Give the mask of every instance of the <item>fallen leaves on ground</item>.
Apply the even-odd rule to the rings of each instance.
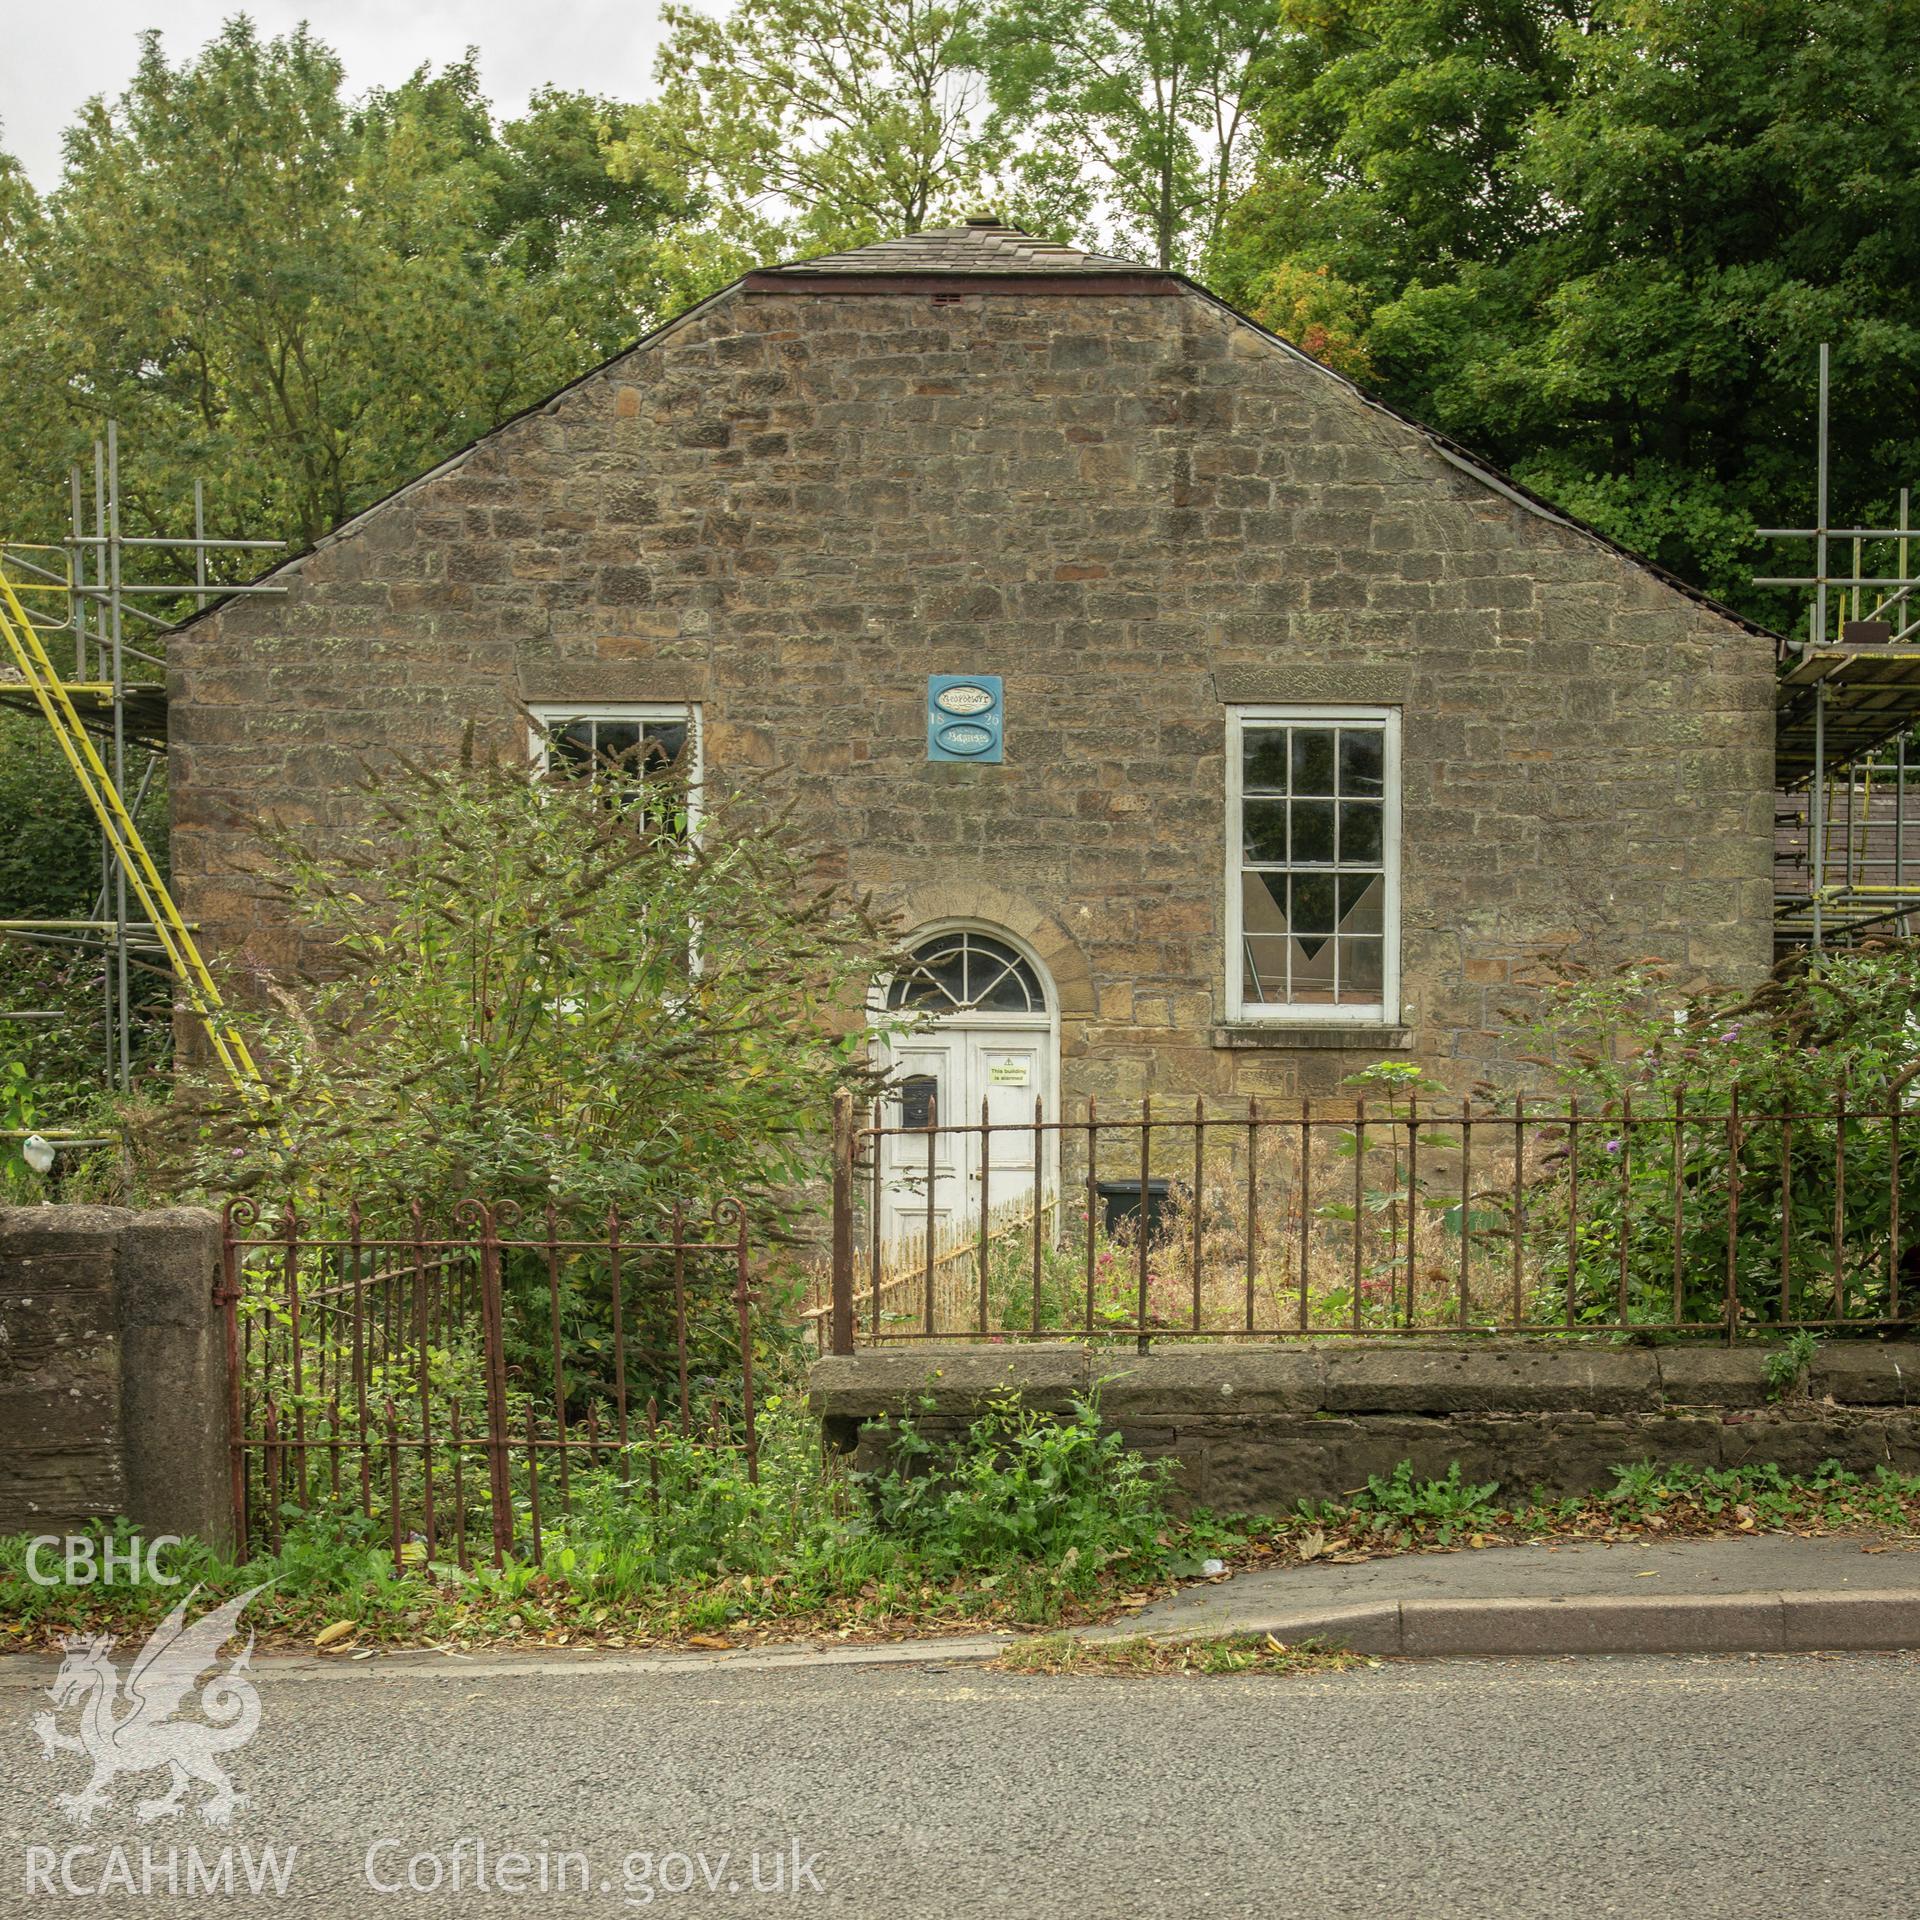
[[[1245,1634],[1193,1640],[1161,1640],[1142,1636],[1097,1640],[1054,1634],[1017,1641],[989,1665],[996,1670],[1026,1674],[1115,1675],[1126,1676],[1278,1674],[1341,1671],[1360,1666],[1379,1668],[1381,1661],[1314,1641],[1287,1644],[1270,1634]]]
[[[1406,1554],[1438,1554],[1532,1544],[1554,1551],[1573,1544],[1640,1544],[1655,1540],[1729,1540],[1768,1535],[1803,1538],[1866,1535],[1863,1551],[1878,1553],[1920,1546],[1920,1494],[1911,1482],[1881,1485],[1862,1479],[1838,1487],[1815,1481],[1758,1480],[1748,1498],[1693,1486],[1678,1468],[1672,1480],[1629,1502],[1603,1493],[1512,1507],[1483,1506],[1456,1517],[1381,1512],[1330,1504],[1257,1525],[1239,1540],[1214,1546],[1239,1572],[1272,1565],[1351,1564]]]

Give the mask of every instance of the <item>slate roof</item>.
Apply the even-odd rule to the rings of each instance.
[[[957,227],[926,230],[854,250],[805,259],[762,270],[754,277],[841,274],[988,275],[992,276],[1141,274],[1158,271],[1136,263],[1041,239],[982,214]]]

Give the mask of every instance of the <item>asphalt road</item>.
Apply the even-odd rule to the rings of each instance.
[[[671,1673],[605,1668],[259,1668],[262,1723],[231,1769],[252,1803],[223,1834],[190,1817],[136,1826],[128,1810],[161,1776],[119,1780],[114,1814],[77,1829],[51,1803],[83,1778],[78,1756],[44,1757],[28,1723],[50,1669],[17,1661],[0,1668],[0,1914],[411,1916],[806,1913],[841,1920],[1186,1920],[1186,1916],[1700,1916],[1920,1916],[1920,1656],[1889,1655],[1394,1664],[1337,1676],[1212,1679],[1031,1678],[956,1666]],[[245,1892],[242,1848],[295,1850],[283,1895]],[[190,1848],[213,1873],[231,1846],[235,1891],[189,1888]]]

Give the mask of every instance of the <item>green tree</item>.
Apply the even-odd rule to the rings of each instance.
[[[1254,82],[1278,24],[1271,0],[1003,0],[983,27],[980,56],[989,77],[998,126],[1015,154],[1014,174],[1052,205],[1080,219],[1105,202],[1120,245],[1144,245],[1159,266],[1189,266],[1210,256],[1241,181]]]
[[[523,117],[496,124],[479,90],[475,51],[469,48],[465,60],[435,75],[424,69],[393,95],[376,94],[359,115],[362,129],[398,130],[417,115],[444,128],[445,150],[475,175],[473,249],[527,292],[528,304],[541,307],[546,329],[583,342],[596,361],[629,346],[638,332],[711,291],[712,279],[687,279],[673,232],[701,209],[680,183],[650,175],[616,178],[609,166],[609,148],[628,111],[623,102],[545,87],[534,94]]]
[[[117,102],[91,101],[67,136],[66,175],[41,214],[29,271],[40,385],[64,395],[83,438],[103,412],[121,418],[133,524],[179,519],[194,474],[205,476],[214,524],[308,543],[364,505],[603,358],[686,297],[671,247],[649,250],[682,203],[656,181],[616,184],[587,159],[617,109],[571,96],[542,94],[503,137],[480,94],[472,57],[349,105],[337,57],[304,29],[267,42],[240,16],[194,58],[171,64],[156,33],[145,36],[134,81]]]
[[[739,7],[723,18],[671,4],[663,12],[669,35],[657,58],[658,98],[632,110],[612,156],[617,178],[689,180],[714,203],[712,235],[717,254],[744,266],[783,249],[817,253],[917,231],[975,200],[1003,154],[1002,142],[986,122],[983,87],[972,61],[981,14],[975,0],[772,0]]]
[[[38,716],[0,710],[0,819],[6,829],[0,840],[0,919],[87,917],[99,882],[99,833],[80,788],[45,722]],[[142,831],[157,834],[159,854],[165,853],[165,805],[142,810]]]
[[[61,446],[65,430],[62,377],[51,336],[51,323],[33,283],[32,268],[46,235],[46,211],[22,169],[13,157],[0,150],[0,389],[8,399],[8,432],[0,447],[0,539],[43,541],[64,530],[60,500],[37,466],[47,449]]]
[[[1374,371],[1365,338],[1370,317],[1363,292],[1332,273],[1326,266],[1311,267],[1287,258],[1256,281],[1247,307],[1252,317],[1335,370],[1357,380],[1367,381]]]
[[[0,540],[45,542],[66,532],[65,473],[111,414],[122,422],[123,526],[132,534],[179,530],[190,518],[193,478],[205,478],[212,530],[305,542],[617,349],[705,289],[670,236],[688,204],[656,180],[615,182],[602,153],[619,104],[546,90],[502,127],[481,95],[473,56],[350,104],[334,54],[305,31],[267,42],[239,17],[196,56],[170,62],[157,35],[144,36],[134,81],[116,102],[90,101],[68,134],[65,178],[44,203],[12,161],[0,155],[0,377],[9,398],[9,433],[0,445]],[[93,828],[74,781],[37,720],[0,721],[0,786],[16,830],[0,863],[1,917],[87,915],[98,881]],[[30,1028],[36,1074],[83,1082],[95,1047],[61,1053],[55,1038],[97,1016],[98,961],[82,953],[0,948],[6,1001],[22,1008],[64,1004],[77,1019]],[[164,982],[145,977],[141,1034],[164,1059],[167,1030]],[[150,794],[143,824],[164,861],[164,782]]]
[[[1920,260],[1920,13],[1870,0],[1440,0],[1288,0],[1287,28],[1272,61],[1257,182],[1234,212],[1221,258],[1224,291],[1247,300],[1283,262],[1319,268],[1361,290],[1370,311],[1360,341],[1388,398],[1494,456],[1522,479],[1632,546],[1765,618],[1790,619],[1790,605],[1747,584],[1767,558],[1748,531],[1756,524],[1803,524],[1811,511],[1813,370],[1819,340],[1835,342],[1834,505],[1841,520],[1891,514],[1893,489],[1920,468],[1920,336],[1903,293]]]
[[[1431,284],[1475,264],[1504,259],[1545,224],[1535,189],[1511,171],[1535,114],[1566,97],[1572,66],[1555,29],[1587,24],[1589,0],[1279,0],[1279,27],[1259,73],[1257,178],[1233,211],[1215,265],[1221,291],[1241,300],[1279,258],[1301,258],[1385,299],[1417,281]]]

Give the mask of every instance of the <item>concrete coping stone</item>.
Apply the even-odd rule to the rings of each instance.
[[[1317,1412],[1325,1406],[1326,1359],[1320,1352],[1264,1347],[1200,1349],[1182,1348],[1143,1356],[1095,1357],[1094,1374],[1103,1413],[1119,1419],[1140,1413],[1230,1415],[1276,1412]]]
[[[1819,1348],[1809,1370],[1809,1391],[1815,1398],[1830,1397],[1845,1405],[1920,1405],[1920,1342],[1901,1342],[1827,1342]]]
[[[1651,1351],[1576,1349],[1556,1351],[1535,1346],[1437,1349],[1397,1344],[1386,1349],[1358,1348],[1328,1353],[1325,1411],[1347,1413],[1449,1412],[1587,1412],[1607,1414],[1658,1410],[1662,1403],[1657,1363]]]
[[[1672,1405],[1758,1408],[1769,1400],[1766,1366],[1769,1349],[1688,1346],[1659,1349],[1656,1353],[1663,1396]]]
[[[1063,1410],[1090,1391],[1091,1376],[1087,1349],[1064,1343],[1057,1346],[913,1347],[824,1356],[813,1365],[809,1386],[809,1409],[821,1417],[869,1417],[913,1411],[922,1396],[934,1396],[945,1414],[972,1411],[1005,1394],[1015,1393],[1025,1404],[1045,1410]]]
[[[1055,1344],[929,1343],[822,1357],[812,1368],[810,1406],[822,1417],[875,1417],[930,1395],[949,1416],[1011,1391],[1038,1408],[1060,1409],[1096,1390],[1103,1408],[1118,1418],[1154,1414],[1219,1417],[1260,1414],[1630,1414],[1689,1408],[1761,1408],[1769,1403],[1766,1363],[1775,1348],[1756,1345],[1617,1348],[1536,1340],[1159,1344],[1148,1354],[1064,1342]],[[1852,1406],[1920,1406],[1920,1343],[1856,1341],[1823,1344],[1809,1369],[1808,1396]]]

